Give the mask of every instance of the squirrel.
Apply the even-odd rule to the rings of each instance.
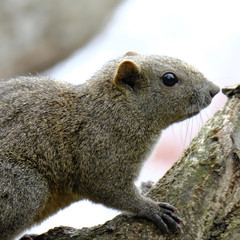
[[[0,81],[0,235],[0,240],[12,239],[26,229],[38,223],[74,202],[83,199],[88,199],[96,203],[101,203],[108,207],[131,213],[153,221],[164,233],[177,232],[181,229],[182,219],[176,214],[176,208],[165,202],[156,202],[140,194],[134,183],[144,161],[159,138],[161,131],[173,123],[178,122],[197,114],[202,109],[209,105],[213,97],[219,92],[219,88],[204,77],[199,71],[181,60],[169,57],[154,55],[143,55],[128,51],[125,55],[110,61],[90,79],[86,83],[79,85],[73,85],[57,81],[45,76],[33,76],[19,77]]]

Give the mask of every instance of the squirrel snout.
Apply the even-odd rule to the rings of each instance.
[[[213,98],[220,90],[221,89],[217,86],[213,84],[211,84],[211,87],[209,91],[210,92],[210,96]]]

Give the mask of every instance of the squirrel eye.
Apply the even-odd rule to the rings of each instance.
[[[168,72],[170,73],[165,73],[161,78],[161,79],[164,84],[165,85],[169,87],[171,87],[178,83],[178,79],[176,75],[174,73]]]

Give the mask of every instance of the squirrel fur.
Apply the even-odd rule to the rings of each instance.
[[[196,114],[203,108],[209,105],[214,95],[219,92],[219,88],[204,77],[198,70],[178,59],[154,55],[146,56],[132,52],[128,52],[123,56],[108,63],[89,80],[84,84],[76,86],[56,81],[48,77],[20,77],[0,81],[0,236],[0,240],[12,239],[26,229],[50,216],[74,202],[83,199],[88,199],[94,202],[103,204],[109,207],[128,212],[150,219],[164,232],[179,230],[181,219],[175,212],[175,208],[167,203],[157,203],[141,195],[134,184],[143,163],[158,139],[162,130],[175,122],[181,121]]]

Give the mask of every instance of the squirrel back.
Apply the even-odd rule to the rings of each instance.
[[[58,82],[48,77],[20,77],[0,82],[0,224],[0,239],[10,239],[25,229],[37,223],[73,202],[86,198],[113,208],[134,213],[152,220],[164,231],[170,230],[175,231],[179,230],[181,219],[174,213],[175,208],[165,203],[156,203],[140,194],[134,185],[134,181],[138,175],[143,162],[160,136],[161,130],[175,122],[181,121],[196,114],[203,108],[210,104],[212,97],[218,93],[219,88],[205,78],[199,71],[178,59],[154,55],[150,56],[143,56],[130,51],[124,56],[109,62],[86,83],[78,86]]]

